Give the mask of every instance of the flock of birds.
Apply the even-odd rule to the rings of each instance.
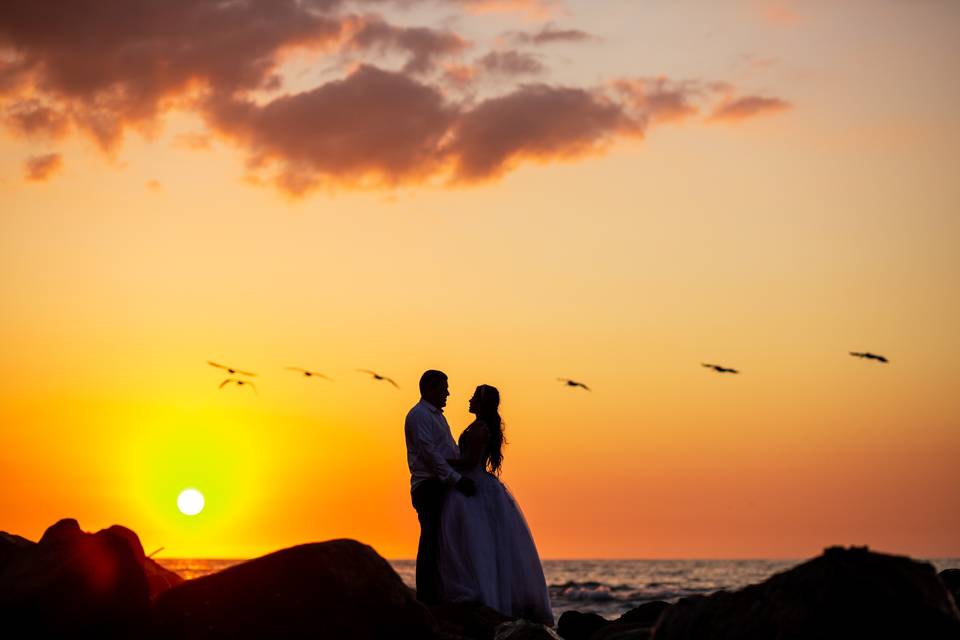
[[[206,362],[211,366],[225,371],[230,375],[218,385],[221,390],[227,386],[234,385],[239,387],[248,386],[256,393],[257,389],[253,382],[246,378],[255,377],[255,373],[231,367],[211,361]],[[322,373],[299,367],[286,367],[287,370],[294,371],[305,377],[313,377],[320,378],[333,382],[332,378]],[[375,371],[366,369],[358,369],[355,371],[371,376],[372,380],[388,382],[396,388],[400,388],[396,381]],[[868,352],[856,352],[852,351],[848,353],[854,357],[869,360],[874,360],[880,363],[888,363],[889,361],[886,357]],[[702,366],[721,374],[740,374],[739,370],[717,364],[701,363]],[[592,391],[587,385],[581,382],[568,378],[556,378],[567,387],[580,388],[586,391]]]

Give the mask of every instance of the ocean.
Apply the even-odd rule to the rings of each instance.
[[[711,593],[722,589],[735,590],[764,580],[774,574],[799,564],[802,560],[544,560],[543,566],[556,619],[566,610],[590,611],[612,619],[645,602],[656,600],[674,601],[685,596]],[[238,563],[243,560],[182,559],[158,559],[158,563],[188,579],[199,577]],[[415,560],[391,560],[391,564],[407,585],[414,586]],[[960,568],[960,558],[927,560],[939,571],[949,568]]]

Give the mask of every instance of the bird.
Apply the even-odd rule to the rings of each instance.
[[[392,379],[388,377],[382,375],[370,370],[361,369],[357,369],[358,372],[368,373],[376,380],[381,380],[386,381],[390,383],[394,386],[399,389],[399,385]]]
[[[256,386],[252,382],[234,378],[228,378],[221,382],[218,388],[222,390],[225,386],[231,383],[234,383],[238,386],[248,385],[256,394],[257,392]]]
[[[715,364],[701,363],[703,367],[710,368],[714,370],[719,373],[724,373],[739,374],[738,370],[721,366]]]
[[[589,387],[583,383],[579,382],[566,378],[557,378],[558,381],[565,382],[566,386],[573,387],[578,387],[582,388],[587,391],[591,391]]]
[[[239,374],[249,376],[256,376],[256,373],[249,372],[237,369],[216,363],[211,361],[207,361],[208,364],[214,367],[226,370],[229,373],[233,375]]]
[[[852,356],[857,357],[865,359],[872,359],[882,363],[888,363],[889,361],[886,357],[868,352],[848,352]]]
[[[306,377],[316,377],[323,378],[332,382],[332,378],[324,374],[317,372],[312,371],[297,367],[286,367],[286,369],[300,372]]]

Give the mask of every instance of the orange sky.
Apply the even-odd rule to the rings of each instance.
[[[77,16],[0,8],[0,381],[0,528],[35,539],[58,517],[76,517],[87,530],[123,523],[168,557],[247,557],[310,540],[357,537],[392,559],[416,554],[417,521],[409,501],[402,426],[422,369],[441,368],[451,377],[447,414],[456,435],[468,424],[467,400],[478,383],[500,387],[507,438],[503,478],[521,502],[543,557],[804,557],[832,544],[855,544],[922,557],[959,556],[960,362],[960,184],[954,176],[960,142],[960,9],[951,2],[729,2],[522,2],[418,1],[407,7],[359,1],[306,13],[298,3],[273,3],[258,23],[256,7],[204,12],[205,3],[171,3],[151,17],[134,1]],[[223,378],[207,359],[256,371],[258,392],[217,386]],[[175,497],[186,486],[201,489],[208,504],[198,517],[178,514]],[[354,369],[376,369],[398,380],[401,390],[371,381]],[[712,374],[699,364],[716,361],[742,370],[738,377]],[[287,365],[325,371],[334,381],[298,378]],[[885,354],[889,365],[850,358],[850,349]],[[564,388],[558,375],[585,381],[593,392]]]

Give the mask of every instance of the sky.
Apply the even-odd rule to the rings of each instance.
[[[0,485],[0,529],[36,540],[58,518],[75,517],[86,531],[122,523],[167,557],[251,557],[303,542],[349,537],[370,544],[387,558],[413,558],[419,529],[411,504],[402,425],[423,369],[440,368],[451,378],[447,415],[455,437],[470,423],[467,401],[478,383],[499,387],[507,441],[502,479],[518,498],[544,558],[804,558],[838,543],[927,558],[960,556],[960,252],[960,157],[960,4],[944,1],[435,0],[103,1],[31,0],[0,7]],[[177,511],[177,494],[190,486],[204,493],[206,508],[194,517]],[[254,388],[220,383],[230,377],[208,360],[257,373]],[[399,390],[356,370],[373,369],[396,380]],[[889,364],[851,357],[849,350],[883,354]],[[286,367],[310,368],[334,379],[306,378]],[[700,365],[715,362],[741,371],[723,376]],[[585,382],[592,390],[565,387],[560,376]]]

